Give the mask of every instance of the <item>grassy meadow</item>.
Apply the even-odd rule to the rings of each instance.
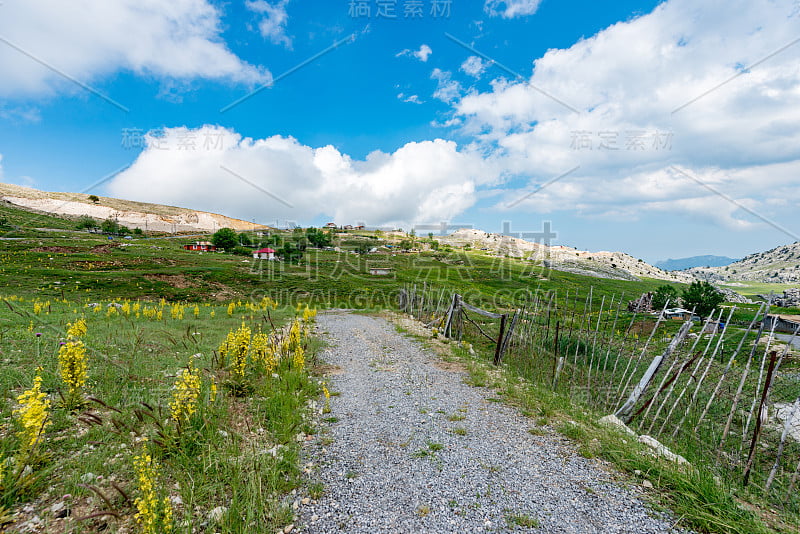
[[[308,417],[322,389],[312,375],[317,344],[309,332],[314,313],[306,308],[279,307],[275,302],[184,303],[100,298],[94,291],[79,299],[43,299],[4,294],[0,310],[0,342],[3,433],[0,442],[0,520],[12,531],[23,526],[46,532],[92,532],[108,529],[112,532],[195,532],[199,531],[252,532],[266,527],[272,531],[292,523],[293,513],[287,495],[302,484],[298,445],[314,430]],[[81,380],[81,357],[85,371]]]
[[[44,532],[274,532],[293,524],[295,500],[318,497],[325,489],[307,480],[299,444],[315,431],[312,414],[324,412],[327,395],[316,356],[320,343],[310,331],[315,309],[346,308],[368,311],[396,309],[399,288],[416,288],[429,300],[424,307],[443,311],[453,290],[474,306],[506,313],[520,307],[533,318],[519,325],[542,342],[510,352],[502,381],[483,366],[493,352],[493,343],[473,331],[474,356],[456,348],[469,362],[474,384],[495,387],[544,425],[548,422],[579,442],[586,455],[603,456],[629,472],[644,471],[688,524],[703,531],[764,532],[770,530],[749,513],[740,514],[736,501],[708,477],[683,473],[642,459],[641,448],[593,423],[603,414],[569,394],[556,394],[536,382],[550,383],[552,364],[530,369],[532,354],[552,358],[553,333],[549,310],[580,310],[588,324],[603,324],[614,337],[613,312],[622,304],[620,326],[629,320],[624,303],[665,283],[660,280],[623,281],[589,277],[547,269],[542,264],[449,247],[416,253],[354,253],[397,240],[370,232],[350,232],[333,240],[338,250],[308,249],[298,263],[254,259],[247,256],[186,251],[182,245],[211,237],[152,235],[124,240],[75,230],[75,221],[0,206],[0,356],[3,362],[0,449],[0,522],[11,531],[27,528]],[[636,354],[653,325],[653,318],[643,318],[628,341]],[[668,322],[652,342],[651,351],[663,349],[681,323]],[[750,321],[758,307],[740,304],[733,321]],[[578,345],[562,332],[558,350],[575,355]],[[370,275],[370,267],[390,267],[390,276]],[[485,320],[481,327],[496,334],[495,320]],[[564,316],[561,325],[576,324],[574,316]],[[521,387],[520,377],[532,383]]]

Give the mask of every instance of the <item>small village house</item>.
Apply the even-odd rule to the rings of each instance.
[[[369,267],[369,271],[371,275],[380,276],[387,276],[392,274],[393,270],[391,267]]]
[[[210,242],[206,241],[198,241],[191,244],[187,244],[182,247],[186,250],[197,251],[209,252],[218,250],[217,247]]]
[[[692,311],[681,308],[672,308],[664,310],[664,315],[665,319],[680,320],[688,320],[692,319]]]
[[[774,322],[774,328],[776,332],[790,333],[794,333],[799,326],[800,328],[800,315],[770,314],[764,319],[765,325],[765,330],[771,330]]]
[[[262,248],[253,252],[253,259],[263,259],[272,260],[276,259],[275,256],[275,250],[268,248]]]

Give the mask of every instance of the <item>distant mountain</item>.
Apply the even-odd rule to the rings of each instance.
[[[655,266],[666,271],[672,271],[688,269],[695,267],[723,267],[739,260],[722,256],[706,255],[675,259],[668,259],[663,261],[655,262]]]
[[[698,278],[712,281],[742,281],[780,283],[800,283],[800,241],[791,244],[783,245],[767,251],[750,254],[742,259],[723,267],[712,267],[708,268],[700,267],[690,268],[686,272]]]

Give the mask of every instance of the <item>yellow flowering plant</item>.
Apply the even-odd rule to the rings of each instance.
[[[190,420],[193,415],[197,412],[201,386],[201,380],[200,371],[194,367],[191,359],[187,367],[179,373],[178,377],[173,386],[173,399],[170,404],[171,414],[171,418],[177,423],[179,427]]]
[[[137,509],[136,518],[137,523],[141,525],[144,534],[159,534],[168,533],[173,530],[173,516],[171,503],[168,496],[162,495],[158,488],[159,468],[158,464],[145,449],[133,459],[139,493],[134,502]]]
[[[88,364],[86,350],[85,346],[81,340],[72,338],[60,347],[58,355],[59,367],[61,378],[67,388],[66,395],[63,395],[64,407],[70,410],[78,408],[84,404],[83,390],[86,384]]]
[[[42,379],[40,375],[42,369],[37,367],[37,373],[34,379],[34,386],[18,396],[17,400],[20,406],[13,411],[21,427],[18,435],[20,439],[22,451],[33,452],[40,441],[45,429],[52,424],[49,418],[50,401],[41,389]]]

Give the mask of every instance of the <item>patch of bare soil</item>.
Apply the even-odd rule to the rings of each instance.
[[[77,270],[93,271],[100,270],[116,270],[124,266],[123,262],[117,260],[103,261],[82,260],[84,261],[77,261],[69,263],[68,266],[70,269]]]
[[[60,253],[74,253],[81,252],[81,249],[76,247],[50,246],[44,246],[42,247],[37,247],[30,250],[32,252],[37,252]]]
[[[158,282],[165,282],[176,288],[180,289],[193,288],[199,287],[199,284],[189,279],[182,275],[154,274],[145,274],[144,278],[151,281]]]
[[[105,253],[110,253],[113,249],[118,248],[121,244],[114,242],[109,243],[100,245],[96,245],[91,248],[91,252],[100,254]]]
[[[334,365],[322,364],[318,364],[312,369],[312,374],[319,376],[326,376],[337,375],[342,374],[343,371],[341,367]]]

